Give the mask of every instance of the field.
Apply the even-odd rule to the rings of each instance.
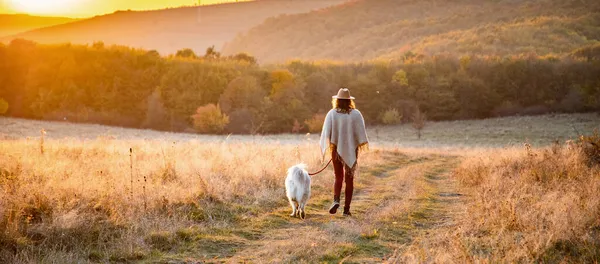
[[[600,262],[600,197],[600,171],[586,142],[594,142],[592,137],[579,143],[577,133],[591,135],[594,129],[600,129],[600,117],[596,113],[429,123],[418,141],[410,125],[369,128],[370,150],[361,154],[351,218],[327,214],[333,181],[331,168],[313,178],[313,192],[305,221],[289,217],[290,209],[284,196],[283,183],[286,168],[303,161],[313,170],[322,165],[316,135],[241,136],[235,135],[211,136],[169,133],[100,126],[1,118],[0,126],[0,263],[70,263],[103,262],[188,263],[204,262],[297,263],[327,262],[332,263],[410,263],[589,262]]]

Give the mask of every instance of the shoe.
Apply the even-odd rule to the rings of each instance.
[[[338,209],[340,205],[339,201],[334,201],[334,202],[330,208],[329,211],[330,214],[336,214],[337,210]]]
[[[343,216],[348,217],[352,216],[352,214],[350,212],[350,208],[346,206],[344,207]]]

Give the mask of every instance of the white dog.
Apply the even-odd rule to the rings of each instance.
[[[305,218],[305,206],[308,201],[310,197],[311,191],[311,179],[306,169],[306,164],[298,164],[288,169],[286,180],[285,179],[286,194],[291,206],[293,211],[291,215],[289,215],[293,217],[298,216],[303,219]]]

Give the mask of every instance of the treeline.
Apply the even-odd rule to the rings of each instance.
[[[331,96],[341,87],[349,87],[368,124],[392,124],[408,120],[417,109],[424,112],[430,120],[447,120],[523,114],[592,111],[600,109],[600,45],[591,46],[574,51],[567,57],[464,57],[438,56],[430,57],[407,52],[399,59],[389,62],[374,62],[350,64],[320,63],[296,61],[281,65],[259,66],[251,55],[222,56],[210,47],[204,55],[195,54],[190,50],[183,50],[174,56],[162,57],[156,52],[117,46],[106,47],[101,42],[90,46],[78,45],[42,45],[23,40],[16,40],[7,45],[0,45],[0,101],[8,105],[6,115],[15,117],[95,123],[140,128],[179,131],[196,131],[208,133],[267,133],[319,131],[323,116],[330,107]]]

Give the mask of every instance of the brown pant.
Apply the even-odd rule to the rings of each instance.
[[[354,168],[351,168],[347,165],[344,162],[338,154],[336,147],[332,147],[332,161],[334,168],[335,177],[334,192],[334,200],[339,202],[340,200],[342,185],[345,180],[346,185],[345,190],[344,210],[349,211],[350,206],[352,199],[353,192],[353,188]]]

